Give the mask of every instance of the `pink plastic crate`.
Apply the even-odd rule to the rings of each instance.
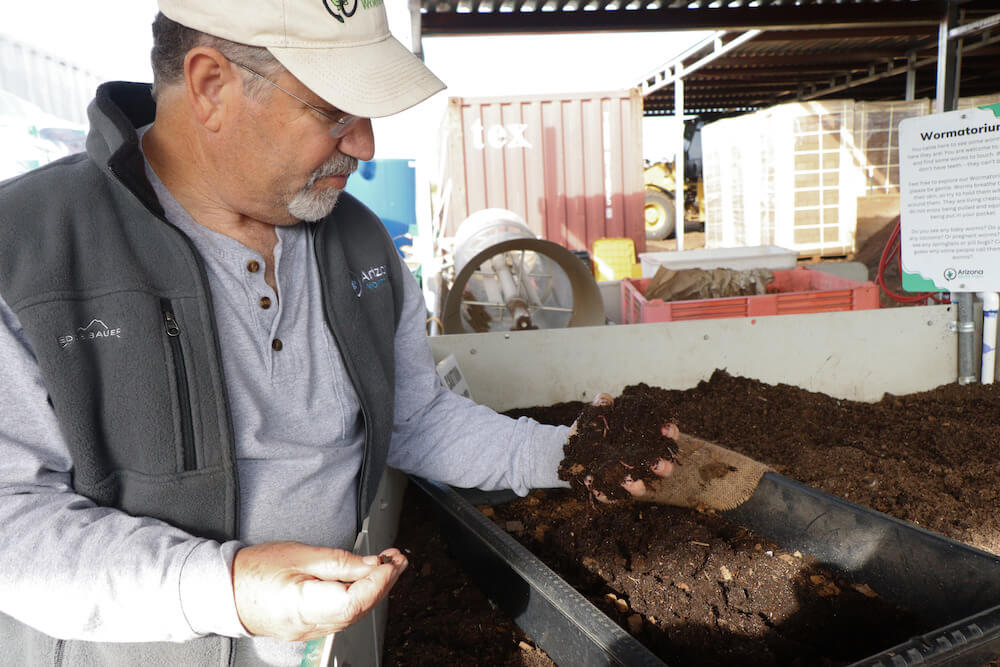
[[[630,279],[626,278],[621,281],[622,320],[624,324],[679,321],[716,318],[761,316],[874,309],[879,307],[878,286],[870,280],[862,283],[822,272],[800,267],[790,270],[773,270],[774,281],[768,285],[768,294],[744,297],[732,297],[668,302],[658,299],[648,300],[642,295],[653,278]]]

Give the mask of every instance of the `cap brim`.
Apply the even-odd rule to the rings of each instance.
[[[312,91],[342,111],[358,116],[372,118],[388,116],[412,107],[445,88],[445,84],[426,67],[423,62],[390,34],[384,39],[364,44],[329,48],[267,47],[282,65]]]

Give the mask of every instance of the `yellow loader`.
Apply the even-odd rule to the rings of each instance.
[[[646,236],[647,240],[662,240],[674,235],[676,225],[675,190],[674,171],[672,162],[647,162],[644,170],[645,198],[644,216]],[[705,223],[703,182],[700,178],[693,182],[689,181],[685,183],[685,222]]]

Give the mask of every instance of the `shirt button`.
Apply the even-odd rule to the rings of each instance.
[[[260,268],[260,263],[256,260],[250,260],[247,265],[247,269],[250,273],[254,273],[258,272]]]
[[[275,338],[272,342],[272,349],[275,351],[281,351],[283,347],[283,344],[281,340],[277,338]]]
[[[271,298],[265,296],[260,299],[259,303],[261,308],[265,309],[269,309],[271,306]]]

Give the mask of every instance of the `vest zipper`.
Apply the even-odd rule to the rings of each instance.
[[[189,386],[181,342],[179,338],[181,331],[172,309],[172,306],[168,300],[162,298],[161,303],[166,333],[170,344],[174,365],[176,383],[178,388],[182,426],[183,470],[188,471],[195,470],[197,466],[196,455],[194,444],[194,433]]]
[[[54,649],[53,656],[53,660],[55,667],[61,667],[63,662],[63,657],[65,645],[65,640],[60,639],[56,641]]]
[[[130,185],[130,181],[125,179],[115,163],[108,159],[107,168],[117,183],[141,206],[151,215],[176,234],[177,238],[186,249],[192,261],[197,267],[204,300],[210,312],[214,312],[214,305],[209,286],[208,275],[202,259],[193,242],[175,225],[166,219],[163,209],[159,205],[154,192],[152,198],[144,196]],[[226,510],[232,513],[226,527],[230,531],[229,538],[234,540],[239,536],[241,527],[239,507],[240,491],[239,479],[236,474],[236,449],[230,404],[225,383],[225,374],[220,362],[218,369],[220,384],[218,391],[221,402],[224,408],[225,430],[225,448],[220,450],[220,454],[224,456],[224,466],[229,474],[231,497],[227,498],[230,503]],[[216,358],[221,360],[222,354],[219,342],[219,333],[213,317],[207,326],[211,334],[212,350]],[[137,147],[132,153],[122,153],[128,158],[141,156]],[[234,660],[235,651],[231,651],[230,656],[231,667]]]

